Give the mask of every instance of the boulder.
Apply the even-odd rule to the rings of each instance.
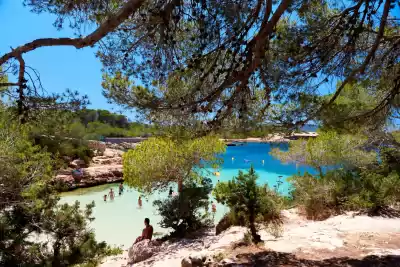
[[[181,263],[181,267],[192,267],[193,265],[192,266],[192,262],[190,258],[191,257],[186,257],[182,259]]]
[[[129,264],[132,264],[143,261],[148,259],[158,252],[159,252],[160,248],[160,246],[156,243],[149,240],[144,240],[142,241],[132,245],[128,252],[129,261],[128,259]]]
[[[181,263],[181,267],[201,267],[212,266],[212,265],[214,262],[211,256],[209,255],[205,252],[201,252],[199,253],[191,254],[191,255],[182,259]]]

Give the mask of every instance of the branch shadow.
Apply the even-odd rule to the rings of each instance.
[[[291,267],[297,266],[306,267],[373,267],[400,267],[400,256],[395,255],[379,256],[367,256],[361,259],[354,259],[346,257],[338,258],[333,258],[322,260],[310,260],[298,258],[294,255],[289,253],[283,253],[271,251],[262,251],[264,252],[238,254],[235,258],[240,262],[240,266],[253,266],[276,267],[280,266]]]

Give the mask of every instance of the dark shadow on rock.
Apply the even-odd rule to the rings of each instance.
[[[333,258],[322,260],[309,260],[298,258],[292,254],[288,253],[283,253],[271,251],[264,252],[240,254],[236,256],[237,262],[236,264],[242,266],[253,266],[276,267],[280,266],[291,267],[297,266],[306,267],[400,267],[400,256],[395,255],[381,256],[370,256],[360,259],[352,259],[347,257],[339,258]],[[234,266],[233,264],[228,266]]]

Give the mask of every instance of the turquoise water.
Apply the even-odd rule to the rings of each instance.
[[[79,189],[75,191],[66,193],[62,195],[61,202],[72,203],[77,200],[83,206],[95,200],[94,216],[96,219],[90,224],[99,240],[104,240],[110,244],[119,245],[126,247],[130,246],[137,236],[140,235],[143,228],[143,221],[146,217],[150,218],[152,224],[155,232],[164,234],[168,231],[158,226],[160,218],[156,213],[152,206],[152,202],[157,199],[162,199],[167,197],[167,193],[155,193],[147,199],[143,199],[143,206],[139,210],[137,202],[139,194],[135,191],[125,186],[125,191],[123,195],[118,196],[118,184],[105,185],[87,189]],[[239,169],[244,170],[248,169],[252,163],[259,176],[259,184],[267,183],[271,187],[275,186],[279,175],[284,183],[278,188],[282,194],[287,194],[289,185],[285,180],[288,176],[305,171],[314,172],[311,168],[307,167],[281,163],[268,154],[271,148],[270,144],[249,143],[242,146],[228,147],[224,156],[224,163],[220,171],[220,177],[209,174],[215,184],[218,180],[226,181],[237,175]],[[216,222],[229,210],[225,207],[217,203],[217,211],[214,218]],[[107,193],[111,187],[116,193],[115,201],[110,201],[104,202],[102,196]],[[284,149],[286,149],[284,145],[280,145]],[[210,169],[210,174],[214,171]]]

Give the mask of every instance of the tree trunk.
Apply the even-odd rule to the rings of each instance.
[[[60,251],[61,245],[59,241],[56,241],[54,245],[53,246],[53,256],[52,267],[57,267],[61,266],[60,263]]]
[[[181,193],[183,189],[183,179],[182,178],[178,178],[178,192]]]
[[[261,235],[257,234],[257,230],[255,226],[255,215],[253,211],[250,211],[249,218],[249,226],[252,237],[254,243],[258,243],[262,241],[260,236]]]
[[[323,176],[323,172],[321,166],[318,166],[317,169],[319,173],[321,179],[322,177],[323,179],[324,174]]]

